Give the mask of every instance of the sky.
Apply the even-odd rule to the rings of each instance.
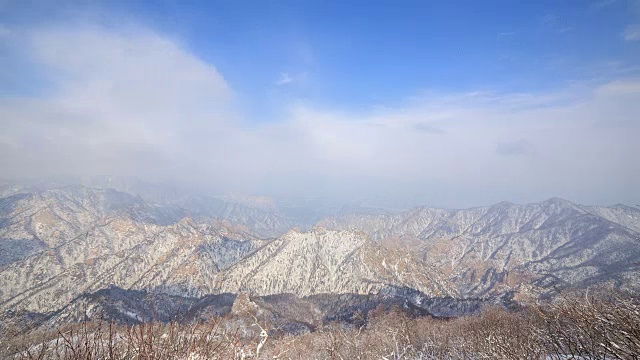
[[[505,201],[524,203],[559,197],[586,204],[640,203],[640,0],[548,1],[68,1],[0,0],[0,177],[15,178],[67,175],[133,176],[150,181],[176,183],[213,194],[246,193],[291,200],[316,199],[347,204],[359,203],[404,206],[421,204],[451,208],[485,205]]]

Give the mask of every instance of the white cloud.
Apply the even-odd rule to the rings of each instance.
[[[226,126],[232,117],[228,107],[233,95],[225,81],[214,67],[201,61],[170,40],[139,29],[116,32],[96,28],[70,29],[48,29],[31,32],[26,37],[34,60],[38,62],[56,89],[45,98],[29,99],[4,99],[1,110],[5,137],[12,137],[11,148],[12,154],[5,157],[5,162],[15,163],[17,172],[60,171],[117,172],[138,171],[154,173],[154,169],[179,156],[191,137],[195,139]]]
[[[274,83],[277,85],[287,85],[295,83],[297,85],[304,85],[307,81],[309,76],[307,72],[302,72],[293,74],[286,72],[280,73],[279,79]]]
[[[638,202],[640,165],[635,159],[640,152],[640,142],[635,138],[640,131],[640,81],[630,79],[596,86],[571,87],[552,93],[527,94],[474,92],[457,94],[431,94],[412,99],[402,106],[359,112],[340,111],[303,103],[292,104],[283,120],[266,124],[241,118],[234,106],[232,89],[215,67],[202,61],[174,41],[144,30],[113,31],[99,28],[45,29],[30,33],[31,58],[42,66],[54,88],[50,94],[37,98],[0,100],[0,166],[5,176],[45,175],[62,173],[87,175],[110,174],[174,180],[206,187],[218,193],[227,191],[335,197],[345,201],[367,197],[412,197],[416,202],[448,206],[463,206],[485,204],[502,200],[525,201],[560,195],[581,202]]]
[[[277,85],[281,85],[288,84],[292,82],[293,82],[293,78],[287,73],[282,73],[281,72],[280,77],[276,83]]]
[[[601,1],[596,1],[591,3],[590,6],[590,8],[595,9],[603,9],[615,4],[616,2],[616,0],[599,0]]]
[[[629,41],[640,41],[640,24],[633,24],[627,26],[623,33],[623,36],[624,40]]]
[[[638,198],[633,188],[640,185],[640,166],[632,159],[640,150],[640,144],[632,138],[640,131],[640,122],[634,113],[640,112],[638,82],[628,81],[609,84],[585,90],[567,89],[566,93],[534,95],[512,94],[503,95],[471,94],[437,96],[417,101],[408,108],[363,115],[350,115],[307,108],[295,110],[293,124],[303,128],[310,140],[305,142],[310,154],[320,158],[323,172],[340,172],[341,176],[333,183],[334,188],[350,187],[352,194],[360,191],[359,184],[367,184],[368,188],[361,191],[405,193],[409,192],[438,204],[472,205],[506,199],[526,201],[556,195],[584,202],[612,202],[613,197],[626,203]],[[416,124],[426,124],[442,132],[426,135],[416,129]],[[512,155],[532,155],[525,159],[518,156],[505,157],[506,152]],[[585,94],[576,99],[575,93]]]

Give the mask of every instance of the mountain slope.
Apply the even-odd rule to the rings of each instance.
[[[198,296],[212,291],[212,275],[234,263],[264,242],[247,233],[238,233],[222,226],[204,223],[196,223],[187,218],[166,225],[167,211],[141,202],[128,195],[109,191],[82,188],[78,189],[52,190],[6,199],[1,217],[4,221],[1,243],[14,239],[39,240],[41,246],[30,253],[22,251],[0,269],[0,309],[19,308],[39,312],[55,310],[83,292],[94,291],[112,285],[135,289],[146,289],[191,296]]]
[[[388,250],[371,242],[364,234],[350,231],[329,231],[322,229],[315,229],[304,233],[292,231],[280,238],[270,242],[225,271],[218,274],[218,287],[221,291],[230,292],[249,291],[261,295],[284,293],[294,293],[299,296],[323,293],[356,293],[361,294],[376,293],[388,286],[404,286],[414,288],[429,294],[440,295],[455,295],[448,292],[448,287],[432,278],[437,278],[437,271],[430,269],[410,252]]]
[[[368,211],[344,213],[325,220],[309,232],[292,230],[280,237],[264,240],[255,236],[245,224],[260,227],[249,218],[236,218],[241,224],[219,219],[217,211],[192,218],[193,212],[174,205],[151,204],[139,197],[115,191],[76,186],[16,194],[0,199],[0,310],[56,311],[84,293],[93,293],[112,286],[180,297],[195,298],[211,294],[248,292],[256,296],[292,293],[299,297],[333,294],[369,295],[378,294],[417,298],[493,299],[514,294],[518,297],[550,295],[556,287],[581,287],[607,283],[632,291],[640,291],[640,211],[625,206],[587,207],[559,199],[524,205],[501,203],[493,206],[461,210],[447,210],[422,207],[403,212]],[[261,221],[272,229],[282,225],[266,216]]]
[[[637,288],[640,281],[640,235],[637,231],[640,211],[627,207],[595,208],[580,206],[564,200],[555,198],[540,203],[521,205],[502,203],[493,206],[461,210],[449,210],[418,208],[403,213],[361,214],[353,213],[323,220],[321,225],[334,229],[358,229],[376,239],[394,242],[413,240],[423,259],[442,271],[464,296],[474,296],[516,289],[522,284],[533,283],[547,288],[557,285],[586,286],[593,283],[613,282],[622,287]]]
[[[172,207],[181,210],[184,216],[188,215],[193,218],[204,217],[208,219],[217,219],[230,221],[238,226],[244,226],[245,230],[264,238],[280,236],[295,227],[304,228],[316,221],[318,217],[312,213],[309,214],[299,210],[292,212],[287,208],[279,208],[272,199],[265,197],[242,195],[209,196],[186,190],[176,186],[151,183],[134,178],[126,177],[110,177],[89,177],[50,179],[39,179],[20,181],[0,181],[0,198],[20,194],[36,194],[48,191],[58,191],[62,189],[73,189],[82,188],[113,192],[131,197],[147,204],[155,204],[164,208]]]

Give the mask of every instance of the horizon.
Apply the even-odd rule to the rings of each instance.
[[[45,191],[69,188],[82,187],[95,190],[111,190],[121,193],[139,197],[147,203],[156,204],[166,204],[148,199],[140,190],[127,190],[116,185],[100,184],[101,181],[110,181],[125,182],[125,186],[134,182],[147,190],[151,188],[164,190],[168,192],[176,192],[189,196],[216,198],[223,201],[257,209],[265,208],[269,211],[296,208],[307,210],[315,209],[323,216],[335,215],[349,210],[366,209],[394,212],[404,212],[419,208],[427,208],[439,210],[468,210],[476,208],[487,208],[503,204],[522,206],[545,203],[556,200],[565,201],[578,206],[595,207],[611,207],[622,206],[634,209],[640,210],[640,205],[623,203],[601,204],[580,203],[574,200],[556,196],[524,202],[515,202],[503,200],[494,203],[480,204],[463,207],[454,207],[438,206],[424,203],[402,204],[395,204],[375,203],[375,198],[352,203],[344,202],[327,202],[322,199],[306,199],[308,203],[292,202],[261,194],[235,193],[213,193],[203,192],[176,184],[147,182],[139,178],[131,177],[98,176],[82,179],[65,176],[55,177],[24,178],[18,179],[0,178],[0,185],[19,185],[30,191],[29,186],[33,186],[39,191]],[[265,206],[259,206],[251,202],[255,200],[257,202],[269,202],[272,204]],[[20,188],[14,187],[15,194],[20,193]]]
[[[172,184],[209,195],[252,194],[300,204],[315,202],[345,205],[370,201],[408,208],[422,204],[439,208],[461,209],[503,202],[526,204],[556,197],[580,204],[611,206],[620,203],[636,209],[640,203],[640,140],[640,0],[607,0],[559,3],[547,0],[525,5],[506,2],[344,2],[190,2],[64,1],[55,3],[10,1],[0,2],[0,130],[0,165],[6,178],[88,177],[97,176],[133,177],[149,183]]]

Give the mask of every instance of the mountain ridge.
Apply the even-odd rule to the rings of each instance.
[[[402,211],[343,212],[323,219],[310,229],[290,229],[280,236],[265,238],[261,221],[244,218],[241,224],[210,216],[193,216],[193,212],[173,204],[157,205],[136,196],[112,190],[73,186],[8,196],[0,199],[0,245],[4,251],[0,268],[0,310],[19,309],[37,312],[56,311],[83,293],[91,293],[110,286],[174,296],[197,297],[214,294],[250,292],[258,297],[289,293],[302,297],[326,293],[373,294],[396,288],[413,289],[429,297],[476,298],[492,298],[513,294],[520,300],[551,296],[558,287],[582,287],[605,284],[636,292],[640,283],[640,210],[625,206],[591,207],[556,198],[530,204],[499,203],[491,206],[462,209],[437,209],[424,206]]]

